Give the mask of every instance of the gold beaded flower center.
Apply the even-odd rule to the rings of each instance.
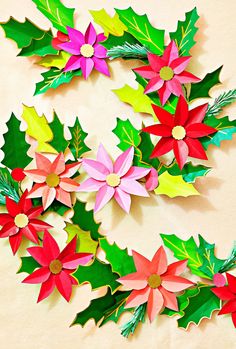
[[[58,175],[54,173],[49,174],[46,178],[46,184],[51,188],[57,187],[59,185],[60,179]]]
[[[175,126],[172,130],[172,134],[173,138],[177,140],[181,140],[185,138],[186,134],[186,131],[184,127],[182,126]]]
[[[20,214],[16,215],[16,216],[14,220],[15,225],[19,228],[24,228],[28,225],[29,221],[28,217],[26,216],[28,215],[23,214]]]
[[[148,279],[148,283],[149,287],[154,289],[158,288],[161,284],[162,281],[160,276],[156,274],[151,274],[153,275],[150,275]]]
[[[56,259],[57,260],[54,260],[50,263],[49,268],[52,274],[56,274],[55,275],[60,273],[62,270],[63,266],[61,261]]]
[[[80,51],[81,55],[86,58],[89,58],[93,56],[94,54],[94,47],[92,45],[88,44],[85,44],[81,46]]]

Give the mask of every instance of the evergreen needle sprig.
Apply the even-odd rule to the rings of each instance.
[[[145,319],[146,307],[146,303],[145,303],[135,308],[132,318],[125,324],[121,327],[121,333],[124,337],[128,338],[131,333],[132,335],[135,331],[140,321],[144,323]]]
[[[226,272],[232,269],[236,268],[236,243],[235,241],[233,249],[230,256],[224,263],[221,268],[219,272],[222,273]]]
[[[18,185],[17,183],[13,181],[9,172],[6,168],[0,168],[0,203],[1,205],[5,205],[5,198],[6,196],[10,198],[16,202],[18,202],[20,197],[19,196],[18,189]]]
[[[110,59],[121,58],[143,59],[147,58],[147,55],[148,51],[145,47],[140,45],[141,44],[131,44],[126,42],[124,45],[116,46],[108,50],[107,53],[108,57],[110,57]]]
[[[222,94],[218,97],[215,100],[213,104],[209,106],[207,111],[206,116],[208,118],[210,117],[219,115],[224,107],[236,101],[236,89],[232,90],[231,90]]]

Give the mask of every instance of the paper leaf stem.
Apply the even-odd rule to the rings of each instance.
[[[0,205],[5,205],[6,198],[5,200],[5,198],[6,196],[12,199],[13,201],[18,202],[20,197],[19,196],[19,187],[18,183],[13,180],[11,175],[8,169],[6,168],[0,168]]]

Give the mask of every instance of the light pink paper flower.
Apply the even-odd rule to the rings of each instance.
[[[108,76],[110,76],[107,64],[105,60],[107,57],[107,49],[98,43],[105,40],[106,38],[103,33],[97,35],[92,23],[90,23],[84,35],[79,31],[70,27],[67,27],[69,37],[70,41],[65,43],[57,44],[61,49],[73,55],[74,56],[70,57],[64,69],[65,72],[74,70],[81,69],[84,77],[86,80],[92,71],[93,68],[102,73]]]
[[[150,182],[148,182],[147,189],[152,191],[157,185],[157,172],[156,175],[156,179],[153,171],[154,169],[138,167],[132,166],[134,154],[134,148],[132,147],[127,150],[118,157],[114,164],[103,146],[100,144],[97,156],[97,160],[83,159],[82,164],[85,170],[90,177],[81,184],[78,190],[79,191],[91,192],[98,191],[96,198],[95,208],[94,211],[97,212],[102,208],[114,197],[117,202],[127,213],[130,211],[131,199],[130,194],[146,197],[150,196],[149,195],[146,189],[137,180],[147,176],[151,171],[151,178],[149,178]]]
[[[133,70],[146,79],[150,80],[145,89],[146,94],[156,91],[158,92],[162,106],[166,103],[172,93],[173,95],[179,96],[183,94],[182,84],[188,83],[192,83],[200,81],[200,79],[185,70],[192,56],[179,57],[178,49],[174,41],[171,41],[165,50],[163,56],[159,56],[155,54],[148,53],[148,57],[149,65],[140,67]]]
[[[176,296],[174,292],[182,291],[194,285],[194,283],[187,279],[179,276],[185,269],[187,265],[187,260],[180,261],[173,263],[168,266],[166,253],[163,247],[161,246],[156,253],[151,261],[133,250],[132,253],[137,272],[133,273],[120,278],[118,281],[124,285],[127,290],[133,289],[127,300],[125,308],[131,308],[136,307],[147,302],[147,310],[150,322],[152,322],[158,313],[165,307],[173,310],[178,311],[178,305]]]
[[[52,162],[46,157],[36,152],[36,161],[37,169],[27,170],[24,171],[25,174],[36,183],[31,190],[27,198],[35,198],[42,197],[42,201],[44,210],[46,210],[52,203],[56,199],[61,202],[67,206],[72,207],[71,197],[71,193],[78,191],[79,185],[76,181],[70,178],[76,173],[80,165],[78,162],[66,165],[65,160],[63,153],[58,154],[54,161]]]

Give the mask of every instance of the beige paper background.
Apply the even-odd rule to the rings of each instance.
[[[0,347],[10,349],[65,349],[82,347],[88,349],[148,348],[153,349],[161,347],[167,349],[181,348],[185,349],[234,348],[236,333],[229,317],[214,317],[211,321],[204,320],[199,328],[193,327],[187,332],[177,329],[175,320],[162,316],[150,325],[148,322],[139,329],[134,337],[128,340],[121,337],[118,325],[110,323],[100,329],[94,326],[93,321],[89,321],[84,329],[78,327],[68,328],[76,313],[88,306],[90,298],[96,298],[97,292],[92,293],[89,285],[77,288],[70,305],[56,295],[38,305],[36,303],[38,286],[21,284],[23,275],[15,275],[19,265],[19,259],[12,256],[7,241],[0,240],[0,247]],[[134,198],[131,214],[126,216],[116,205],[110,204],[97,215],[97,219],[102,220],[102,230],[108,235],[111,242],[115,240],[121,247],[128,246],[139,251],[150,258],[161,242],[159,233],[175,233],[184,238],[201,233],[210,241],[216,243],[219,257],[226,257],[235,238],[236,186],[235,187],[236,155],[236,144],[235,139],[230,142],[224,142],[221,149],[211,148],[209,152],[209,165],[214,168],[208,177],[198,181],[197,186],[202,195],[198,197],[172,199],[152,196],[148,199]],[[35,83],[40,80],[41,68],[34,64],[34,59],[16,57],[17,49],[14,43],[4,38],[3,30],[0,30],[0,94],[1,98],[0,117],[0,147],[3,143],[3,134],[7,129],[5,124],[12,111],[19,117],[22,112],[22,103],[36,107],[39,113],[45,113],[50,120],[54,108],[63,122],[70,126],[78,114],[84,128],[89,132],[88,145],[95,150],[101,140],[114,156],[119,153],[116,147],[117,139],[111,132],[116,123],[115,117],[130,118],[138,127],[143,119],[127,105],[120,103],[111,90],[122,86],[126,83],[135,86],[133,75],[130,68],[135,63],[118,61],[111,63],[112,80],[95,73],[88,82],[77,79],[69,85],[60,88],[45,95],[33,97]],[[194,57],[190,67],[195,74],[201,77],[223,64],[224,68],[222,74],[223,86],[215,88],[211,95],[217,96],[221,91],[236,87],[235,45],[236,23],[235,19],[236,5],[235,0],[195,0],[123,0],[117,1],[105,0],[99,1],[91,0],[87,1],[67,0],[64,4],[77,8],[77,27],[84,30],[91,18],[87,9],[99,9],[103,7],[111,13],[114,7],[125,8],[131,5],[139,13],[147,12],[153,24],[170,31],[175,29],[177,19],[183,19],[185,12],[197,6],[201,17],[199,21],[200,29],[197,35],[197,44],[192,51]],[[6,21],[11,16],[23,21],[25,16],[43,28],[47,29],[51,25],[37,10],[31,0],[0,0],[0,21]],[[62,220],[58,220],[56,233],[61,243],[65,243],[66,234],[62,231],[64,224]],[[236,107],[232,106],[226,110],[231,117],[235,117]],[[88,206],[92,208],[93,200],[92,196]],[[52,216],[47,221],[55,223]],[[125,315],[122,322],[130,317]]]

